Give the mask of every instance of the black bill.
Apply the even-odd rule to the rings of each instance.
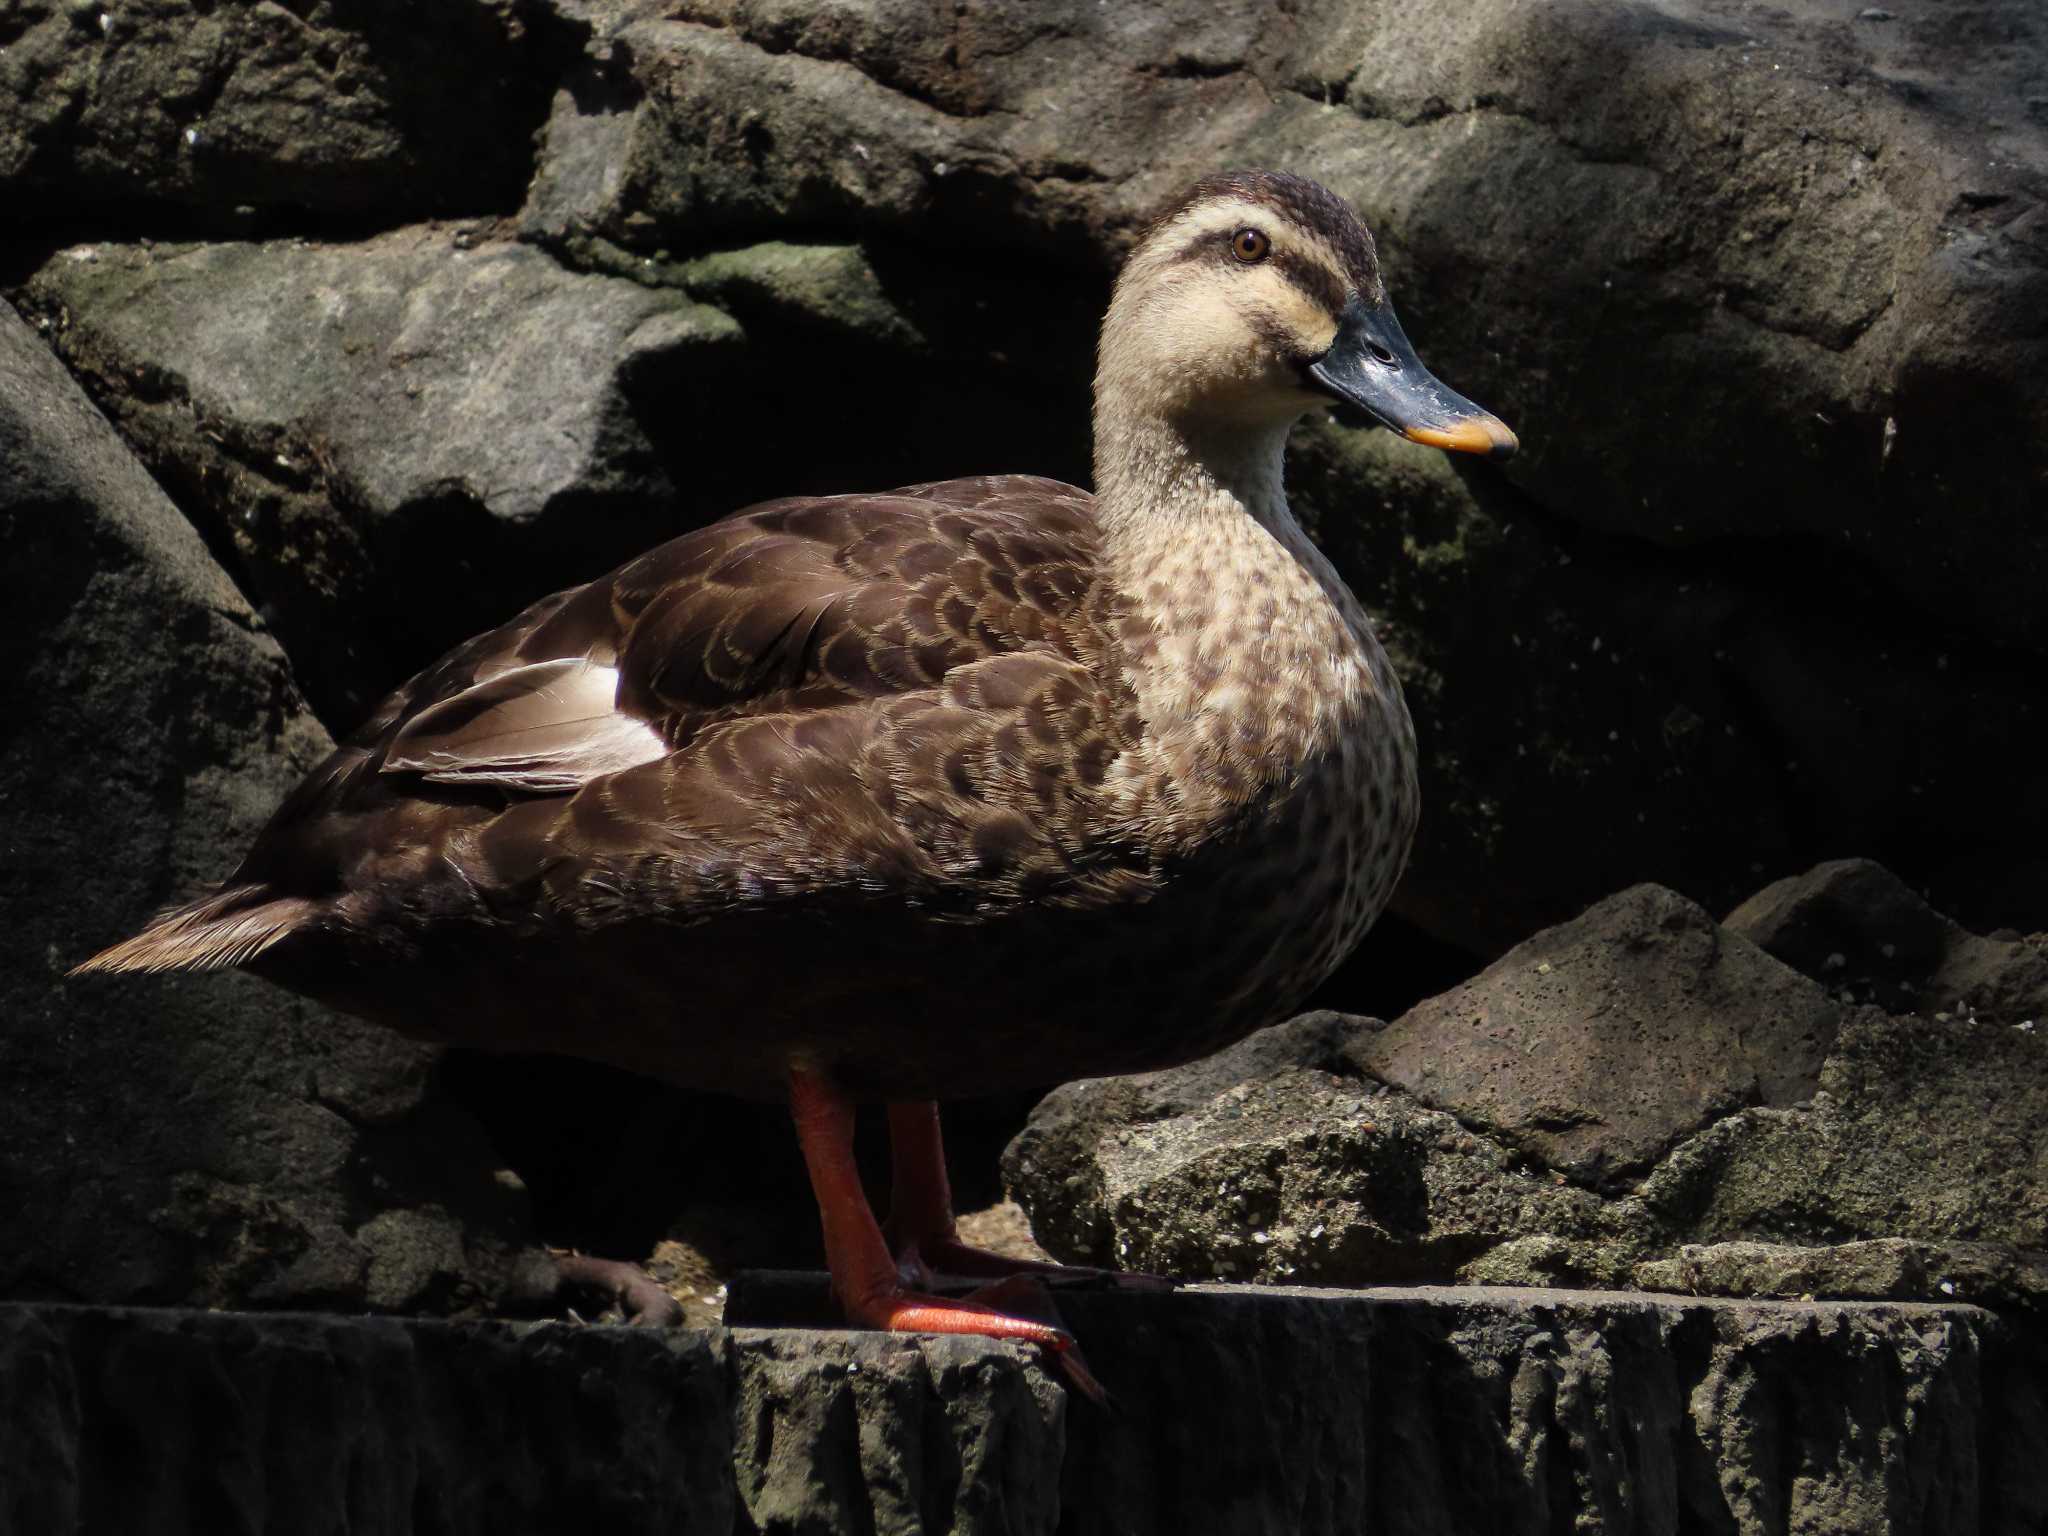
[[[1341,315],[1339,330],[1329,350],[1306,370],[1316,385],[1339,401],[1357,408],[1409,440],[1449,450],[1483,454],[1498,460],[1511,457],[1519,447],[1517,436],[1500,419],[1444,386],[1421,363],[1389,304],[1369,307],[1354,292]]]

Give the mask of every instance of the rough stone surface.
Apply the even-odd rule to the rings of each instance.
[[[2042,1306],[2048,1201],[2048,1037],[2016,1025],[1904,1015],[1839,1003],[1664,891],[1635,890],[1532,942],[1470,989],[1421,1005],[1396,1026],[1324,1013],[1278,1026],[1203,1064],[1138,1077],[1071,1084],[1050,1094],[1005,1156],[1005,1174],[1045,1247],[1064,1259],[1202,1277],[1353,1284],[1408,1280],[1603,1285],[1676,1281],[1685,1246],[1744,1242],[1807,1247],[1900,1238],[1913,1249],[1860,1248],[1859,1264],[1889,1253],[1895,1276],[1873,1294],[1942,1298],[1944,1278],[2015,1305]],[[1627,1132],[1668,1084],[1686,1088],[1651,1161],[1623,1184],[1569,1132]],[[1755,1044],[1789,998],[1827,1029],[1777,1037],[1797,1050],[1777,1055]],[[1720,989],[1731,965],[1747,969],[1748,1013]],[[1389,1068],[1440,1060],[1441,1070],[1404,1088]],[[1472,1025],[1474,995],[1502,1012],[1491,1031]],[[1642,1031],[1637,1021],[1693,1019],[1699,1027]],[[1770,1267],[1751,1267],[1770,1295],[1783,1289]]]
[[[2048,1030],[2048,934],[1978,936],[1936,911],[1891,872],[1870,860],[1838,860],[1770,885],[1729,914],[1727,927],[1842,996],[1883,1005],[1888,1011],[1967,1016],[1989,1023]]]
[[[1170,1296],[1074,1295],[1063,1306],[1122,1405],[1113,1415],[1072,1399],[1015,1349],[980,1340],[749,1329],[678,1332],[0,1306],[0,1534],[226,1530],[478,1533],[495,1530],[1181,1533],[1408,1531],[1911,1531],[1931,1536],[2029,1532],[2048,1514],[2039,1338],[1972,1306],[1753,1303],[1526,1291],[1331,1293],[1220,1288]]]
[[[0,906],[9,957],[0,986],[0,1294],[67,1299],[436,1309],[478,1304],[517,1279],[524,1208],[516,1192],[500,1186],[473,1124],[426,1092],[430,1053],[289,999],[243,976],[79,984],[64,971],[166,904],[223,875],[277,799],[328,747],[294,690],[282,654],[187,525],[35,335],[4,305],[0,312],[0,611],[6,612],[0,842],[7,854]]]
[[[411,668],[576,575],[613,522],[617,543],[643,547],[671,525],[676,491],[634,388],[665,369],[713,370],[741,336],[733,320],[675,290],[567,271],[531,247],[425,226],[345,246],[289,241],[191,246],[75,246],[54,258],[27,292],[65,358],[115,404],[122,428],[167,482],[179,486],[211,539],[258,594],[321,709],[345,724]],[[481,562],[463,553],[474,542],[489,552]]]
[[[1944,1297],[1988,1306],[2038,1311],[2048,1296],[2048,1252],[1991,1244],[1917,1242],[1898,1239],[1878,1239],[1815,1247],[1747,1242],[1685,1245],[1674,1258],[1651,1261],[1636,1267],[1635,1283],[1646,1290],[1751,1297],[1862,1299]]]
[[[1746,1104],[1788,1105],[1811,1097],[1839,1023],[1840,1009],[1819,987],[1720,927],[1704,910],[1662,887],[1635,886],[1517,947],[1471,982],[1417,1007],[1362,1042],[1362,1066],[1375,1077],[1500,1138],[1579,1182],[1611,1187],[1664,1154],[1681,1138]]]
[[[1641,1185],[1645,1201],[1667,1221],[1709,1240],[1751,1236],[1796,1243],[1883,1236],[1995,1241],[2048,1249],[2048,1038],[2008,1026],[1890,1016],[1864,1008],[1846,1017],[1811,1110],[1748,1109],[1727,1117],[1678,1147]]]
[[[563,26],[541,8],[511,0],[463,0],[425,12],[387,0],[295,7],[244,0],[65,0],[12,6],[0,19],[0,186],[12,220],[33,223],[133,221],[138,204],[161,219],[226,232],[246,228],[260,215],[319,213],[367,219],[441,211],[476,212],[516,205],[532,159],[528,137],[547,107],[549,55],[568,45]]]

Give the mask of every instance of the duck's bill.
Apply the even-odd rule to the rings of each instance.
[[[1324,356],[1308,366],[1307,372],[1316,387],[1412,441],[1448,450],[1483,454],[1497,460],[1509,458],[1519,449],[1517,435],[1495,416],[1446,387],[1422,365],[1389,304],[1369,307],[1354,293],[1343,312],[1337,336]]]

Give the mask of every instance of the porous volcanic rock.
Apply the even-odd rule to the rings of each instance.
[[[440,1309],[477,1305],[537,1280],[525,1267],[522,1199],[500,1183],[474,1124],[427,1093],[431,1052],[310,1007],[244,976],[71,982],[66,970],[158,910],[223,876],[279,797],[329,746],[293,688],[282,653],[185,523],[31,329],[0,305],[0,606],[8,614],[1,795],[8,860],[0,907],[12,957],[0,984],[0,1294],[82,1300]]]
[[[67,0],[13,7],[0,22],[0,187],[14,232],[38,225],[114,224],[140,231],[144,220],[231,234],[279,217],[339,217],[359,224],[405,214],[486,212],[515,206],[531,166],[530,135],[547,108],[555,54],[574,47],[575,28],[520,0],[465,0],[425,12],[391,0],[297,7],[238,0]]]
[[[488,1532],[515,1529],[1023,1533],[1136,1536],[1196,1531],[1305,1536],[1358,1530],[1361,1514],[1399,1531],[1688,1530],[1911,1530],[1937,1536],[2028,1532],[2048,1515],[2039,1337],[1973,1306],[1756,1302],[1503,1290],[1317,1293],[1225,1287],[1175,1295],[1071,1295],[1062,1304],[1122,1406],[1110,1413],[1073,1397],[1019,1350],[985,1340],[743,1328],[694,1332],[0,1306],[0,1536],[219,1529]]]
[[[732,319],[676,290],[566,270],[530,247],[425,225],[345,246],[292,240],[242,244],[69,247],[26,290],[65,356],[115,412],[121,427],[259,597],[320,708],[343,729],[411,669],[577,575],[597,574],[592,553],[614,546],[620,559],[672,530],[676,491],[633,390],[664,369],[715,370],[741,337]]]
[[[1871,860],[1852,859],[1827,862],[1803,874],[1775,882],[1742,904],[1726,918],[1726,926],[1843,997],[1880,1004],[1893,1013],[1964,1014],[1984,1022],[2048,1030],[2048,934],[1979,936],[1938,912],[1893,873]]]
[[[1665,1154],[1683,1137],[1747,1104],[1789,1105],[1812,1097],[1842,1012],[1821,988],[1720,926],[1699,906],[1660,886],[1634,887],[1515,948],[1471,982],[1426,1002],[1360,1042],[1364,1070],[1580,1182],[1611,1188]]]
[[[1856,1294],[1942,1296],[1964,1293],[2040,1308],[2048,1220],[2048,1038],[2036,1030],[1955,1015],[1922,1017],[1840,1002],[1667,892],[1639,887],[1523,947],[1470,986],[1421,1005],[1394,1025],[1324,1013],[1276,1027],[1209,1061],[1157,1074],[1070,1084],[1047,1097],[1005,1156],[1005,1173],[1040,1241],[1060,1258],[1189,1276],[1355,1284],[1405,1280],[1579,1284],[1674,1283],[1697,1271],[1714,1290],[1747,1273],[1774,1295],[1793,1271]],[[1860,1245],[1839,1259],[1681,1260],[1690,1246],[1732,1243],[1802,1248]]]
[[[1675,1257],[1646,1262],[1635,1269],[1635,1283],[1644,1290],[1747,1297],[1916,1298],[1935,1296],[2038,1313],[2048,1301],[2048,1251],[2023,1249],[2005,1244],[1876,1239],[1810,1247],[1742,1241],[1684,1245]]]
[[[1956,1018],[1943,1021],[1862,1008],[1846,1015],[1810,1110],[1759,1108],[1741,1110],[1680,1145],[1639,1186],[1643,1199],[1665,1224],[1703,1241],[1752,1237],[1788,1243],[1834,1242],[1881,1236],[1999,1242],[2048,1250],[2048,1040],[2038,1032]]]

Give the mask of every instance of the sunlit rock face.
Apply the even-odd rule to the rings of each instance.
[[[1980,938],[1925,907],[1878,865],[1844,862],[1772,886],[1723,924],[1663,887],[1635,887],[1520,945],[1470,982],[1418,1004],[1392,1023],[1331,1013],[1305,1015],[1188,1068],[1067,1085],[1047,1097],[1005,1156],[1005,1172],[1040,1241],[1061,1258],[1201,1278],[1344,1284],[1443,1282],[1665,1287],[1718,1294],[1969,1298],[2041,1315],[2048,1307],[2048,942]]]

